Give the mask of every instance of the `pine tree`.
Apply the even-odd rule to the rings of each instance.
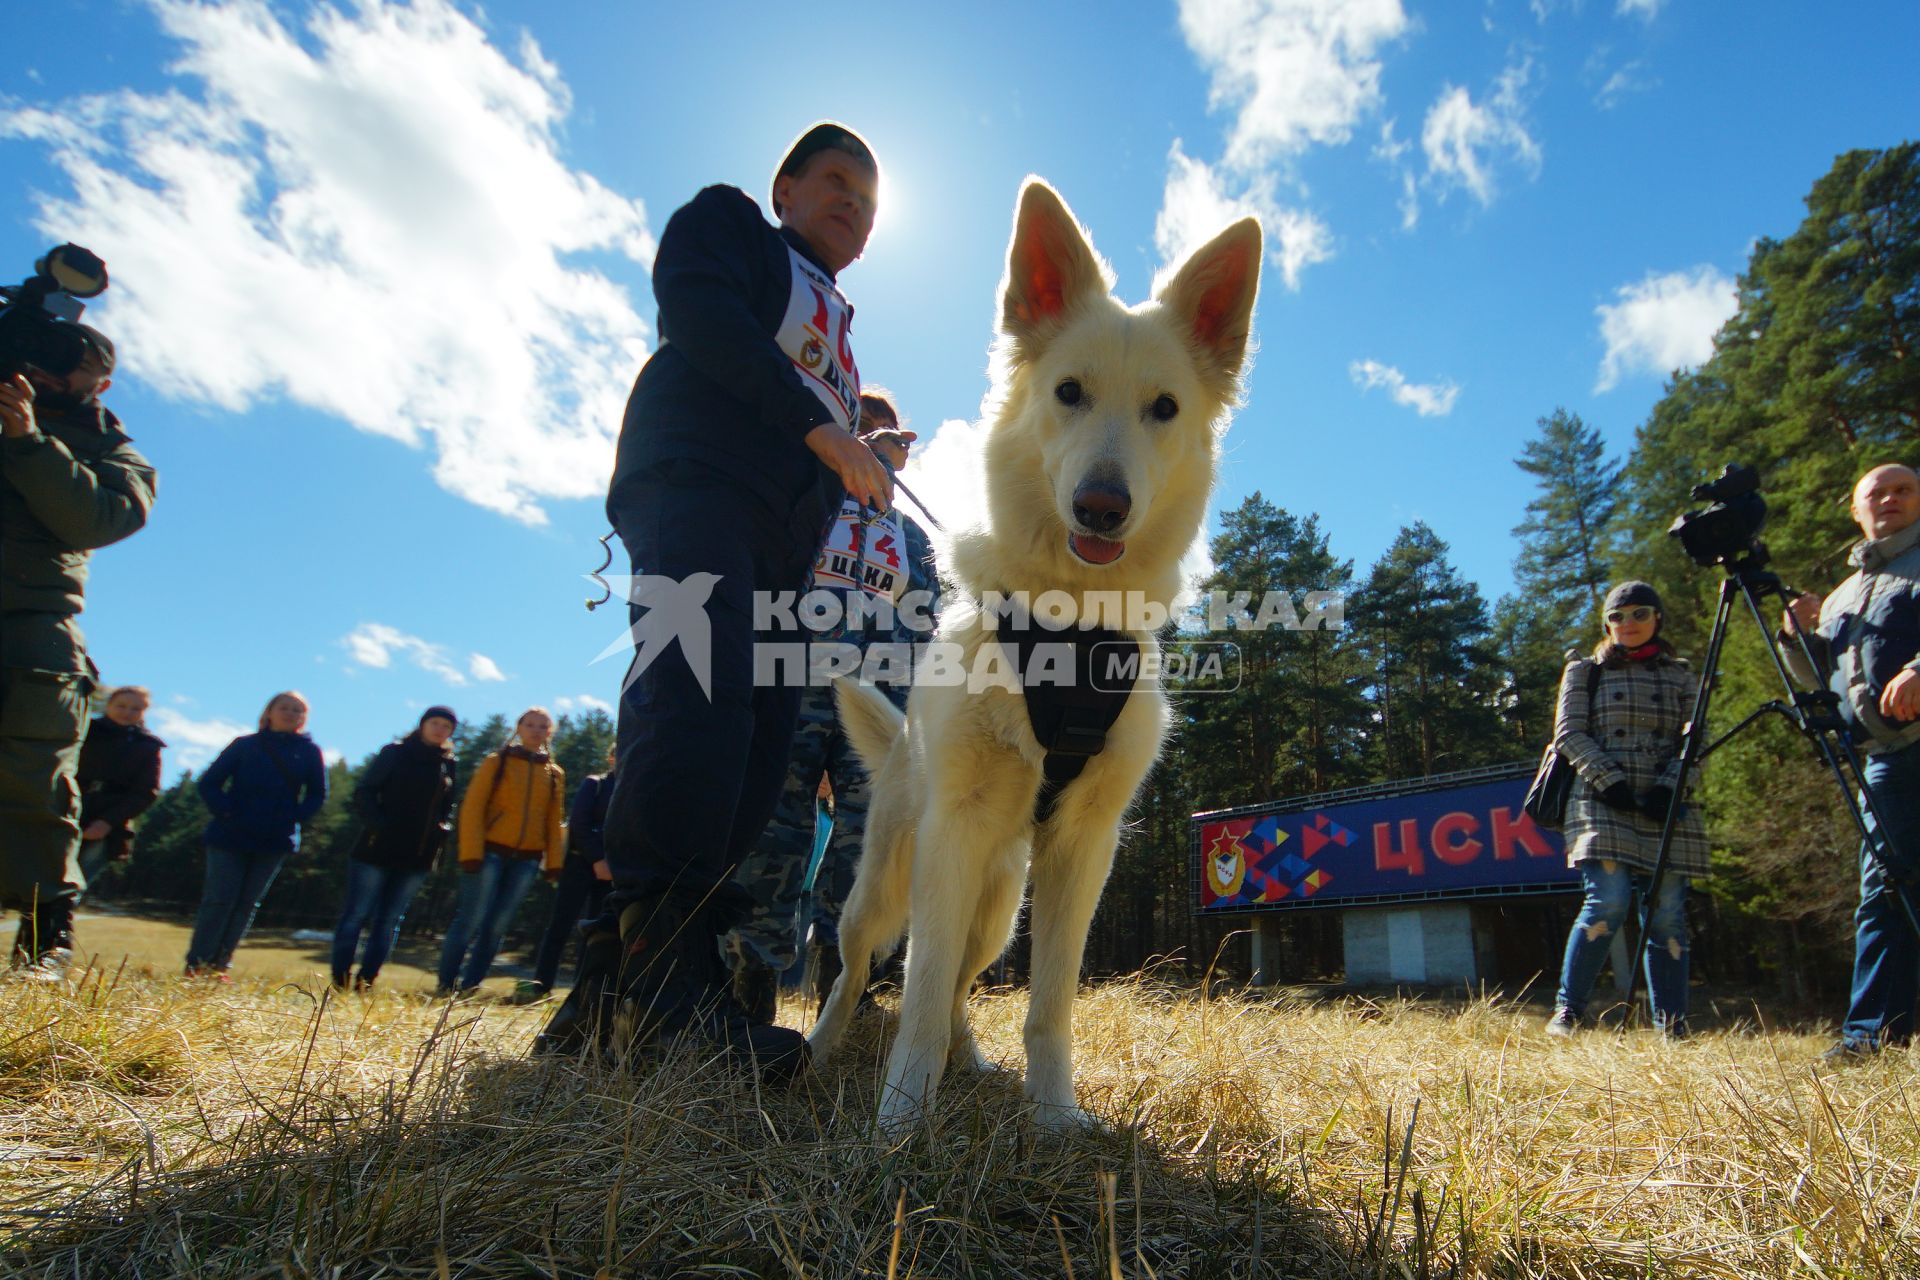
[[[1375,723],[1370,752],[1377,776],[1388,779],[1430,775],[1500,761],[1513,755],[1501,730],[1498,707],[1500,681],[1488,645],[1490,629],[1485,603],[1477,587],[1460,576],[1446,559],[1447,545],[1423,522],[1405,528],[1373,568],[1353,610],[1361,622],[1361,642],[1370,660]]]

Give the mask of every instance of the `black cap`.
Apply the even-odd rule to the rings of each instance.
[[[427,708],[420,717],[420,722],[423,726],[425,721],[432,718],[443,718],[458,727],[458,718],[452,709],[443,705],[437,705]]]
[[[1606,598],[1604,607],[1606,611],[1639,605],[1652,606],[1656,611],[1664,612],[1662,601],[1654,588],[1648,583],[1638,580],[1628,580],[1618,584],[1610,590]]]
[[[823,120],[809,127],[790,145],[773,178],[796,175],[813,155],[826,150],[840,150],[856,158],[878,172],[878,163],[866,141],[850,128],[831,120]],[[770,184],[770,199],[776,218],[782,215],[781,203],[773,196]]]
[[[106,372],[111,372],[116,365],[116,354],[114,345],[108,337],[97,329],[86,324],[76,323],[75,327],[89,347],[101,358]]]

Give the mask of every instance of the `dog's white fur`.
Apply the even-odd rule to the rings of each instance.
[[[1086,592],[1129,592],[1170,607],[1180,587],[1178,565],[1201,527],[1217,463],[1219,429],[1238,395],[1262,253],[1260,227],[1251,217],[1236,223],[1191,256],[1150,302],[1129,309],[1110,295],[1111,279],[1071,214],[1050,186],[1030,177],[1020,193],[1001,296],[1001,341],[985,458],[990,523],[956,538],[948,567],[969,599],[944,616],[937,639],[958,648],[968,671],[993,633],[977,604],[983,592],[1066,592],[1097,608]],[[809,1037],[816,1061],[832,1054],[866,985],[872,959],[910,924],[905,986],[878,1115],[884,1129],[896,1130],[926,1113],[946,1064],[984,1070],[965,1015],[972,980],[1006,947],[1028,874],[1032,882],[1032,976],[1025,1089],[1041,1120],[1056,1127],[1091,1123],[1075,1104],[1071,1063],[1071,1012],[1091,917],[1112,862],[1124,814],[1160,748],[1169,718],[1165,694],[1143,674],[1108,735],[1106,747],[1063,792],[1045,825],[1032,822],[1043,757],[1021,695],[1002,688],[918,682],[903,718],[877,691],[842,680],[838,698],[843,727],[873,776],[863,857],[839,927],[844,970]],[[1075,513],[1075,495],[1089,484],[1128,494],[1131,507],[1112,536],[1126,551],[1113,563],[1091,564],[1070,548],[1070,535],[1093,533]],[[1070,407],[1055,392],[1066,378],[1079,383],[1082,400]],[[1152,412],[1161,396],[1172,396],[1179,410],[1165,422]],[[1156,638],[1135,630],[1144,653]]]

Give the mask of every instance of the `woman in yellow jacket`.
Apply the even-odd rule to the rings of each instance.
[[[557,875],[564,861],[564,774],[546,751],[554,723],[544,707],[525,710],[516,724],[513,737],[479,764],[462,801],[458,826],[458,855],[461,874],[455,917],[448,927],[439,962],[437,995],[473,992],[486,976],[506,929],[537,874]]]

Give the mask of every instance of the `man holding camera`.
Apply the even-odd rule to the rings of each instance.
[[[1864,844],[1860,854],[1860,903],[1856,913],[1856,954],[1849,1008],[1840,1043],[1823,1055],[1833,1061],[1861,1058],[1911,1039],[1920,987],[1920,945],[1901,905],[1900,892],[1914,893],[1920,868],[1920,689],[1920,477],[1907,465],[1889,464],[1872,468],[1854,486],[1851,511],[1865,538],[1849,554],[1857,571],[1823,601],[1809,592],[1795,599],[1784,615],[1780,647],[1789,666],[1804,683],[1825,681],[1840,698],[1840,707],[1865,755],[1863,777],[1880,821],[1882,867]],[[1790,632],[1802,631],[1820,669],[1810,668]]]
[[[61,377],[37,368],[0,382],[0,904],[31,915],[17,960],[39,976],[58,978],[72,952],[72,908],[82,882],[77,863],[80,806],[75,774],[95,677],[79,625],[91,551],[135,534],[145,523],[155,495],[155,470],[131,446],[116,417],[96,399],[109,386],[116,356],[111,341],[89,326],[75,325],[86,348],[76,367]]]
[[[537,1042],[536,1052],[563,1052],[690,1033],[755,1059],[767,1075],[785,1075],[805,1065],[805,1040],[789,1029],[751,1025],[732,999],[718,941],[752,904],[730,877],[759,836],[777,801],[798,713],[800,689],[757,680],[754,645],[765,627],[756,598],[800,589],[844,493],[879,509],[890,505],[891,477],[857,436],[859,380],[850,345],[851,309],[836,279],[865,249],[876,211],[879,169],[867,142],[842,125],[823,121],[804,132],[786,152],[772,180],[773,227],[745,191],[709,186],[673,215],[661,236],[652,273],[662,342],[636,379],[623,423],[607,512],[633,563],[632,617],[637,651],[620,699],[617,769],[604,832],[604,854],[615,880],[607,915],[589,929],[578,983]]]

